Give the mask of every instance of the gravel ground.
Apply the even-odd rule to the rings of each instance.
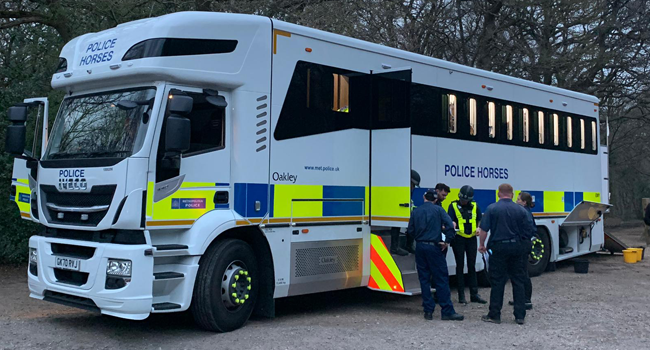
[[[361,289],[282,299],[277,302],[277,317],[273,320],[253,319],[242,329],[226,334],[216,334],[197,330],[189,314],[155,315],[144,321],[128,321],[29,299],[24,267],[0,267],[0,349],[108,349],[119,348],[142,349],[341,349],[409,349],[413,348],[474,349],[647,349],[650,330],[650,298],[647,292],[650,288],[650,259],[633,265],[625,264],[621,255],[595,254],[588,257],[590,261],[589,275],[574,274],[572,262],[559,263],[556,270],[533,279],[534,291],[533,296],[534,310],[529,312],[524,326],[515,325],[510,306],[505,306],[501,325],[483,323],[479,318],[488,311],[486,305],[455,305],[457,311],[467,318],[462,322],[444,322],[439,320],[439,308],[434,314],[434,322],[422,319],[420,297],[404,297]],[[623,228],[609,230],[630,244],[639,244],[640,228]],[[482,296],[489,297],[489,289],[481,289]],[[512,294],[507,289],[506,300],[510,300]],[[456,294],[452,289],[454,302]]]

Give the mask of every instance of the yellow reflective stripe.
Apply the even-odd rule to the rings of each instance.
[[[323,199],[323,186],[319,185],[282,185],[276,184],[274,187],[274,217],[323,217],[323,201],[305,202],[292,200],[296,199]]]
[[[273,35],[273,54],[277,54],[277,39],[278,35],[286,37],[291,37],[291,33],[284,31],[275,29]]]
[[[162,220],[158,221],[149,221],[145,224],[149,227],[156,226],[190,226],[196,221],[194,220]]]
[[[214,201],[214,195],[217,189],[207,190],[199,190],[183,189],[181,188],[170,196],[160,201],[153,204],[153,219],[156,220],[163,219],[170,220],[197,219],[207,212],[215,208]],[[172,199],[185,199],[204,200],[204,208],[178,209],[172,209]]]
[[[459,189],[453,188],[451,188],[449,193],[445,200],[441,203],[441,205],[446,212],[448,208],[451,203],[459,199],[458,195],[459,193]]]
[[[147,191],[146,215],[150,217],[153,217],[153,208],[154,186],[154,182],[148,182]]]
[[[544,205],[544,212],[564,212],[564,192],[556,191],[544,191],[543,195]]]
[[[583,195],[583,200],[585,201],[589,201],[599,203],[601,202],[601,196],[600,192],[584,192]]]
[[[383,290],[392,291],[392,289],[388,282],[385,280],[384,276],[380,273],[378,268],[375,266],[374,262],[371,261],[371,276],[374,280],[379,288],[379,289]]]
[[[397,281],[403,290],[403,284],[401,272],[384,244],[377,235],[371,234],[371,244],[381,259]]]
[[[375,186],[371,188],[372,194],[372,217],[380,216],[399,217],[408,218],[410,215],[409,207],[403,207],[399,205],[410,201],[410,187],[383,187]]]
[[[29,196],[31,201],[31,191],[28,184],[28,180],[19,179],[15,180],[22,185],[16,185],[16,194],[14,200],[18,207],[21,212],[26,213],[31,213],[31,204],[29,203],[19,201],[20,194],[25,194]]]
[[[213,182],[184,182],[181,184],[181,188],[200,188],[211,187],[215,187],[215,183]]]

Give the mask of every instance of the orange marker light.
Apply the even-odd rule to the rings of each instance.
[[[302,229],[302,233],[305,234],[309,232],[309,229]]]
[[[553,223],[555,223],[555,220],[550,221]]]
[[[550,101],[549,99],[550,103],[554,103],[553,102],[552,98]]]
[[[309,53],[313,52],[312,51],[312,49],[310,48],[305,48],[305,51]]]
[[[481,86],[484,90],[486,87],[486,85],[481,85]]]
[[[597,109],[594,109],[594,112],[597,112]]]

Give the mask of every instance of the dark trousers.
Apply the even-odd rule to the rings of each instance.
[[[422,294],[424,312],[433,312],[435,308],[435,303],[431,291],[431,281],[433,280],[436,290],[439,305],[441,306],[441,315],[451,315],[455,313],[450,297],[450,292],[448,274],[448,269],[445,256],[446,256],[439,245],[433,245],[416,243],[416,263]]]
[[[525,301],[527,303],[531,303],[532,293],[532,283],[528,271],[529,258],[532,248],[532,242],[528,240],[522,242],[523,251],[522,258],[522,265],[524,272],[524,279]]]
[[[399,227],[392,227],[390,232],[391,234],[391,249],[396,249],[396,248],[400,247],[400,237],[401,233]],[[408,235],[406,235],[406,244],[405,248],[407,249],[411,248],[412,249],[414,241],[412,236]],[[392,247],[394,243],[395,247]]]
[[[488,316],[493,319],[500,319],[501,315],[501,310],[503,305],[504,291],[507,280],[510,279],[512,284],[514,304],[514,315],[516,319],[524,319],[526,314],[525,307],[524,274],[522,263],[523,248],[520,242],[495,242],[487,246],[493,252],[489,258],[489,270],[491,285],[489,312]]]
[[[471,296],[478,295],[478,287],[475,267],[476,263],[477,249],[477,241],[476,237],[466,238],[457,234],[451,244],[454,253],[456,264],[456,274],[458,282],[458,292],[459,296],[464,296],[465,283],[464,266],[465,254],[467,255],[468,281]]]

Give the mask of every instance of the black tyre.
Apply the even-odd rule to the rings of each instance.
[[[542,274],[546,269],[550,259],[551,249],[550,238],[545,228],[537,227],[537,232],[533,241],[532,251],[529,257],[528,272],[530,277],[538,276]]]
[[[250,317],[256,303],[259,287],[259,277],[257,263],[252,248],[245,242],[235,239],[227,239],[217,243],[208,250],[202,259],[196,278],[191,307],[191,312],[197,324],[206,330],[220,332],[228,332],[242,327]]]

